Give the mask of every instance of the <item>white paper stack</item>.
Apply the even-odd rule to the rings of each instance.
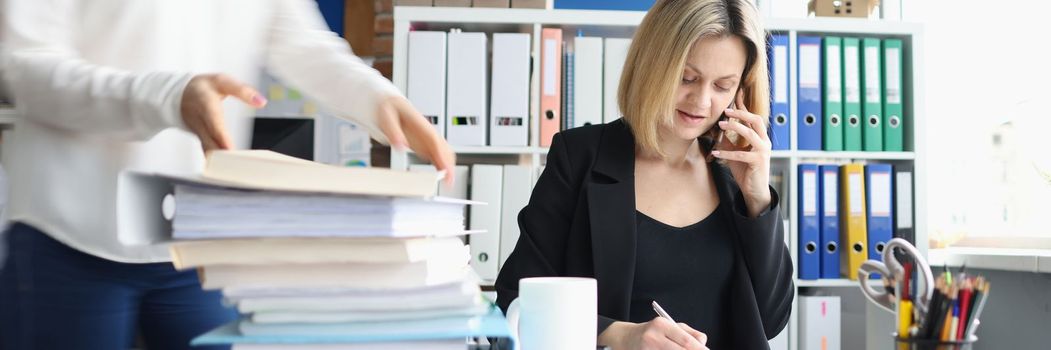
[[[332,347],[335,343],[356,344],[366,348],[447,347],[456,342],[464,346],[463,325],[483,317],[492,317],[492,303],[482,297],[478,277],[469,269],[470,250],[463,242],[465,209],[472,201],[435,197],[437,173],[408,173],[380,170],[324,175],[332,169],[317,168],[313,163],[294,162],[273,154],[225,153],[209,159],[202,181],[183,181],[175,184],[171,250],[174,264],[179,269],[197,268],[204,289],[222,289],[225,301],[243,315],[239,321],[201,337],[200,344],[232,342],[240,349],[264,349],[281,344],[297,348]],[[342,191],[319,192],[320,181],[344,183]],[[392,177],[400,177],[405,187],[390,182]],[[408,188],[420,188],[416,193],[403,193]],[[354,188],[365,188],[366,194],[355,193]]]

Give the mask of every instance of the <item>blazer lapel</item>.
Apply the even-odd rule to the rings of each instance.
[[[627,126],[619,120],[606,125],[600,141],[598,157],[586,185],[589,217],[594,263],[594,271],[598,286],[599,311],[605,316],[622,320],[628,318],[636,260],[636,238],[634,182],[634,140]]]
[[[731,309],[736,310],[728,316],[731,318],[729,339],[734,348],[743,349],[769,349],[760,315],[758,306],[754,297],[754,290],[746,264],[743,258],[741,237],[735,233],[740,232],[735,226],[733,238],[737,247],[730,297]],[[732,174],[726,166],[714,161],[709,168],[714,178],[718,193],[720,197],[721,205],[727,205],[724,211],[728,223],[735,225],[735,212],[747,212],[737,186],[733,179]]]

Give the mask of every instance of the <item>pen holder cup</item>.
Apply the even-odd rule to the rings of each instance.
[[[893,335],[895,342],[895,350],[971,350],[978,338],[972,335],[969,339],[965,340],[947,341],[943,341],[928,339],[921,339],[911,338],[905,339],[899,338],[895,332]]]

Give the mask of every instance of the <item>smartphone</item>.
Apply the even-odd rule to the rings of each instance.
[[[698,137],[698,143],[703,151],[707,153],[714,149],[716,145],[722,142],[723,137],[725,137],[726,131],[722,130],[718,125],[714,125],[710,132],[707,132]],[[730,119],[726,114],[724,110],[720,115],[717,122],[726,121]],[[726,109],[733,109],[737,98],[737,94],[735,94],[731,102]],[[737,141],[735,136],[732,141]]]

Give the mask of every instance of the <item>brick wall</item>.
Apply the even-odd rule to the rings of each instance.
[[[393,46],[393,0],[364,0],[367,1],[374,1],[374,6],[375,14],[373,24],[374,37],[372,39],[372,53],[375,58],[373,66],[387,78],[392,80],[392,72],[393,66],[392,62]],[[373,141],[373,146],[371,156],[371,162],[374,167],[390,167],[390,148]]]

